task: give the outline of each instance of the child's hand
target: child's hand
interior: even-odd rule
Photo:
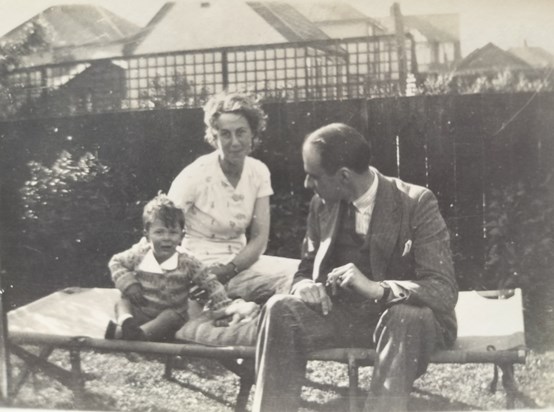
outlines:
[[[225,308],[225,315],[230,317],[229,325],[233,325],[238,323],[247,322],[255,318],[258,314],[260,310],[259,305],[254,302],[247,302],[242,299],[235,299],[230,305]]]
[[[127,288],[123,293],[124,297],[130,300],[133,305],[139,306],[143,306],[147,304],[147,302],[143,294],[142,286],[138,283],[134,283]]]

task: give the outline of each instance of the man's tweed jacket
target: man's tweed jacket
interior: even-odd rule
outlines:
[[[451,345],[456,338],[457,326],[454,312],[458,291],[455,278],[449,241],[449,232],[439,210],[436,198],[430,190],[382,175],[377,170],[372,168],[378,179],[378,187],[368,235],[372,279],[376,281],[386,280],[397,284],[407,291],[407,298],[402,302],[413,305],[430,307],[434,313],[443,333],[446,345]],[[331,258],[338,222],[343,209],[347,205],[343,202],[326,203],[317,195],[313,196],[309,210],[307,233],[303,243],[302,260],[295,276],[293,287],[299,281],[305,278],[322,281],[334,266]]]

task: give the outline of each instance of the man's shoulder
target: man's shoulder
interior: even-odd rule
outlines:
[[[380,180],[382,183],[390,185],[393,189],[397,191],[404,197],[408,199],[418,200],[426,193],[432,194],[431,190],[425,187],[416,184],[410,183],[404,181],[399,178],[387,176],[380,174],[381,179]]]

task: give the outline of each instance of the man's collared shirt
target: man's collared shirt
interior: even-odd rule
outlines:
[[[375,204],[376,195],[378,187],[378,180],[374,171],[370,168],[369,170],[372,176],[373,181],[367,191],[355,200],[352,203],[356,210],[356,217],[355,221],[356,227],[356,233],[365,236],[369,229],[372,215]]]
[[[368,232],[370,226],[372,214],[374,209],[378,185],[378,179],[376,173],[370,168],[370,172],[373,178],[373,182],[365,193],[352,202],[352,204],[356,210],[356,217],[355,221],[356,225],[356,233],[365,236]],[[395,302],[399,302],[405,300],[409,293],[402,287],[393,281],[384,281],[384,283],[391,288],[391,292],[387,300],[388,303]]]

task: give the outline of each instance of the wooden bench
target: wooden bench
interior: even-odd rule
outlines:
[[[162,355],[166,358],[165,375],[170,378],[172,370],[172,359],[176,356],[211,358],[216,359],[240,377],[240,387],[235,410],[240,411],[245,410],[251,388],[253,384],[252,361],[255,355],[255,347],[247,346],[214,347],[195,344],[116,341],[103,339],[105,327],[112,314],[113,304],[120,294],[116,289],[93,288],[89,289],[71,289],[57,292],[8,313],[8,344],[10,352],[24,360],[28,368],[11,382],[9,393],[13,398],[27,378],[29,371],[40,370],[61,382],[73,390],[78,402],[84,393],[86,381],[81,372],[80,353],[84,350],[93,350],[117,352],[135,352]],[[524,364],[526,356],[524,336],[521,291],[517,289],[513,291],[475,292],[461,292],[456,310],[459,324],[459,337],[451,350],[436,352],[431,359],[432,363],[489,363],[495,366],[495,376],[490,388],[495,389],[498,378],[497,369],[503,371],[502,381],[507,397],[506,408],[513,408],[517,397],[528,405],[527,398],[518,391],[514,377],[514,364]],[[356,410],[357,406],[359,367],[372,365],[375,358],[375,350],[359,348],[338,348],[314,352],[310,355],[309,360],[334,361],[348,364],[350,411]],[[55,348],[67,349],[70,354],[70,370],[65,370],[49,362],[48,357]],[[41,348],[38,356],[30,352],[23,345],[35,345]],[[241,364],[234,361],[239,359],[247,361]]]

